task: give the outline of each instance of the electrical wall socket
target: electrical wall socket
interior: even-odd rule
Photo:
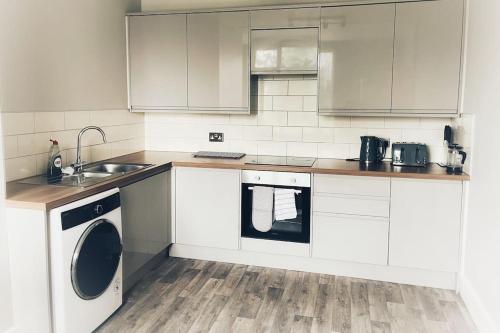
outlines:
[[[224,140],[224,134],[221,132],[209,132],[209,142],[223,142]]]

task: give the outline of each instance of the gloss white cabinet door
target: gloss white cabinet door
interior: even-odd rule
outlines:
[[[398,113],[422,113],[451,114],[456,113],[458,108],[461,59],[462,48],[463,0],[439,0],[437,1],[428,1],[400,3],[396,5],[395,37],[394,46],[394,78],[392,104],[393,112]]]
[[[320,17],[320,10],[319,6],[314,8],[305,8],[283,9],[278,9],[270,10],[268,9],[251,11],[251,29],[270,29],[293,28],[315,27],[319,27]]]
[[[176,175],[175,192],[175,221],[176,243],[187,245],[229,249],[237,249],[239,245],[240,203],[240,170],[235,170],[192,168],[178,168],[174,171]]]
[[[318,213],[313,213],[312,257],[319,258],[382,265],[387,265],[389,226],[388,220],[384,218],[365,217],[352,215],[345,215]]]
[[[197,13],[188,15],[187,37],[188,41],[188,101],[189,109],[193,111],[206,111],[249,112],[249,11],[239,12]]]
[[[391,206],[389,260],[389,265],[449,272],[457,272],[459,263],[462,199],[462,182],[456,181],[428,181],[420,179],[415,180],[391,179]]]
[[[377,4],[370,5],[331,7],[321,8],[321,17],[320,55],[319,74],[319,109],[321,113],[370,112],[389,113],[391,108],[392,71],[395,4]]]
[[[129,62],[129,97],[132,110],[187,110],[187,53],[186,30],[186,14],[175,15],[158,15],[132,16],[128,17],[129,48],[128,52]]]
[[[251,52],[252,53],[251,68],[252,74],[316,74],[318,69],[318,28],[289,28],[284,29],[251,30]]]

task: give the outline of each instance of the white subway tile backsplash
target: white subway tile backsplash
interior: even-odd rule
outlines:
[[[36,112],[35,115],[35,132],[61,131],[65,129],[65,121],[63,112]]]
[[[304,96],[303,99],[303,111],[313,112],[317,112],[318,111],[317,102],[317,96]]]
[[[229,123],[235,125],[258,125],[258,117],[257,113],[253,113],[249,115],[230,115],[230,119]]]
[[[330,128],[323,128],[312,127],[308,128],[304,128],[303,131],[303,141],[306,142],[312,142],[323,143],[334,142],[334,130],[336,129]]]
[[[10,134],[4,137],[6,156],[6,171],[9,181],[38,174],[45,173],[48,151],[51,145],[50,139],[58,140],[64,165],[74,163],[78,131],[89,124],[102,126],[107,135],[108,144],[102,145],[102,137],[97,131],[90,131],[84,134],[82,138],[83,151],[88,151],[89,157],[85,157],[86,161],[91,161],[90,154],[96,160],[143,150],[145,145],[144,139],[145,127],[143,114],[133,114],[125,110],[105,110],[101,111],[73,111],[25,113],[2,113],[2,117],[5,134]],[[94,145],[89,149],[88,145]]]
[[[258,143],[255,141],[235,140],[231,140],[229,143],[229,150],[232,152],[237,152],[244,153],[252,155],[257,155],[258,153]]]
[[[260,111],[258,115],[258,124],[260,125],[281,126],[286,126],[287,122],[287,114],[286,112],[276,111]]]
[[[351,120],[351,127],[360,128],[384,128],[385,122],[384,118],[380,117],[352,117]]]
[[[90,147],[91,155],[91,159],[94,161],[108,159],[112,157],[113,157],[111,146],[111,143],[107,143],[109,144],[105,144],[95,145]]]
[[[271,140],[273,135],[272,132],[272,127],[270,126],[244,126],[243,129],[243,139],[246,140],[262,141]]]
[[[432,161],[438,162],[445,163],[447,158],[447,147],[443,146],[444,145],[438,146],[440,145],[428,145],[429,159]]]
[[[348,158],[359,158],[360,155],[361,143],[351,143],[353,144],[349,144],[349,151]],[[390,156],[391,155],[387,152],[386,151],[386,156]]]
[[[303,107],[303,97],[301,96],[277,96],[273,97],[273,110],[290,111],[302,111]]]
[[[273,96],[251,96],[251,102],[252,110],[265,110],[263,111],[272,110],[273,108]]]
[[[415,128],[419,128],[420,126],[420,118],[398,117],[386,117],[385,120],[385,127],[388,128],[408,129]]]
[[[443,141],[443,130],[439,129],[435,130],[419,129],[402,129],[402,139],[407,142],[415,142],[424,143],[428,145],[442,145]]]
[[[317,95],[317,80],[297,80],[293,81],[289,82],[288,90],[288,94],[291,95],[309,96],[313,96]]]
[[[334,142],[337,143],[348,143],[346,144],[355,143],[359,143],[360,141],[360,137],[367,134],[367,130],[362,128],[336,128],[334,134]]]
[[[367,117],[317,116],[317,77],[313,75],[304,76],[270,75],[265,77],[260,77],[256,83],[252,98],[253,106],[257,105],[258,110],[249,115],[217,115],[150,113],[145,115],[146,148],[156,150],[193,151],[208,147],[219,150],[222,148],[252,154],[302,156],[317,156],[321,158],[351,158],[359,156],[360,136],[371,135],[382,137],[392,142],[401,141],[423,141],[435,150],[441,145],[442,128],[444,124],[450,122],[450,118],[439,119],[431,118],[427,119],[414,117]],[[223,131],[226,135],[227,145],[207,145],[207,128]],[[456,124],[458,133],[468,132],[461,129],[460,124]],[[203,129],[199,127],[203,125],[210,125]],[[386,155],[390,156],[390,148]]]
[[[27,156],[9,159],[5,159],[5,173],[6,181],[11,181],[17,179],[33,176],[36,174],[36,159],[34,155],[30,155],[32,156]]]
[[[323,143],[319,143],[318,146],[318,158],[337,158],[344,159],[348,158],[349,154],[349,144],[343,144]]]
[[[92,125],[101,126],[112,126],[129,124],[138,123],[142,123],[144,120],[144,114],[140,113],[132,113],[127,110],[101,110],[97,111],[90,111],[90,121]]]
[[[73,111],[71,112],[64,112],[65,128],[65,129],[69,130],[70,129],[80,129],[91,124],[90,117],[90,112],[88,111]]]
[[[287,145],[287,155],[289,156],[308,157],[317,157],[318,153],[318,144],[314,143],[294,142],[288,142]]]
[[[377,128],[373,129],[369,128],[366,132],[367,135],[380,137],[390,141],[392,143],[400,141],[402,141],[402,130],[400,129],[383,129]]]
[[[230,150],[230,142],[227,141],[223,142],[210,142],[206,141],[201,144],[200,149],[200,150],[209,151],[226,152]]]
[[[297,142],[302,140],[302,134],[303,130],[302,127],[274,127],[273,130],[273,140],[276,141],[293,141]]]
[[[208,139],[209,132],[222,132],[224,135],[224,140],[242,140],[243,138],[243,126],[233,125],[205,125],[204,136],[202,136],[203,138]]]
[[[285,142],[263,141],[262,142],[258,142],[257,146],[258,148],[258,155],[265,155],[286,156],[287,154],[287,147]]]
[[[18,156],[18,137],[16,136],[5,136],[3,137],[4,149],[4,154],[6,159],[10,158],[14,158]]]
[[[16,138],[18,138],[18,156],[25,156],[34,154],[34,134],[28,134],[24,135],[20,135]]]
[[[288,112],[288,126],[292,126],[313,127],[317,127],[318,125],[318,116],[316,113],[308,112]]]
[[[291,81],[302,80],[304,79],[304,75],[298,74],[276,74],[278,75],[274,75],[274,80],[284,80]]]
[[[26,134],[33,133],[35,129],[35,118],[34,113],[2,113],[3,135],[11,135]]]
[[[201,119],[204,124],[215,124],[220,125],[229,124],[230,122],[230,115],[226,114],[210,114],[206,115],[206,114],[201,116]]]
[[[346,128],[351,126],[351,119],[350,117],[338,116],[321,116],[320,114],[319,119],[319,126],[322,127],[331,127]]]
[[[421,118],[420,122],[421,128],[428,129],[442,129],[444,132],[444,127],[447,125],[452,125],[452,119],[450,118]]]
[[[290,81],[281,80],[277,81],[275,80],[271,81],[265,80],[261,80],[260,82],[259,80],[258,91],[258,95],[276,96],[280,96],[287,95],[288,91],[288,82]]]
[[[50,147],[50,140],[53,139],[60,141],[60,144],[62,144],[62,141],[60,136],[55,135],[55,133],[49,132],[44,132],[42,133],[35,133],[34,136],[34,145],[33,149],[35,154],[45,153],[49,151]]]

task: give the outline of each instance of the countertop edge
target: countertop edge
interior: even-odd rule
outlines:
[[[215,160],[205,159],[193,160],[191,153],[171,152],[141,151],[136,153],[119,156],[105,161],[112,162],[141,162],[153,165],[144,169],[120,176],[86,188],[75,188],[74,192],[68,193],[60,193],[53,198],[49,198],[45,200],[29,201],[29,196],[34,197],[41,194],[29,194],[18,192],[13,194],[5,200],[6,207],[11,208],[27,209],[48,211],[55,208],[115,187],[123,187],[169,170],[173,167],[181,167],[227,169],[307,173],[318,174],[375,177],[386,177],[402,179],[413,179],[455,181],[465,182],[470,180],[470,176],[466,173],[459,175],[451,175],[444,173],[437,173],[431,170],[427,172],[409,172],[389,170],[357,170],[343,166],[335,166],[336,159],[318,159],[316,163],[310,167],[251,164],[246,164],[244,160]],[[319,161],[327,162],[334,161],[331,167],[323,165],[317,165]],[[16,180],[7,184],[14,186]],[[152,154],[154,158],[150,161]]]
[[[28,209],[50,211],[50,210],[64,205],[90,196],[116,187],[124,187],[161,173],[170,170],[173,163],[169,162],[167,163],[159,164],[137,171],[124,175],[115,178],[89,187],[80,189],[80,191],[70,194],[66,196],[45,202],[33,202],[8,198],[5,201],[6,208]]]

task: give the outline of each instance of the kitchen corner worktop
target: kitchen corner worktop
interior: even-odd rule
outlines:
[[[408,178],[419,179],[467,181],[471,178],[467,174],[457,175],[448,175],[445,169],[435,164],[430,164],[425,168],[403,167],[394,167],[388,162],[384,162],[377,165],[369,166],[363,165],[358,162],[347,161],[338,159],[319,159],[310,167],[245,164],[255,157],[247,156],[238,160],[199,158],[194,158],[191,153],[144,151],[109,159],[108,162],[152,164],[152,166],[111,179],[86,188],[45,185],[37,185],[21,184],[16,181],[7,183],[7,194],[6,203],[8,207],[12,207],[42,210],[48,210],[115,187],[122,187],[144,179],[168,170],[173,166],[208,168],[257,170],[329,174],[380,177]]]

